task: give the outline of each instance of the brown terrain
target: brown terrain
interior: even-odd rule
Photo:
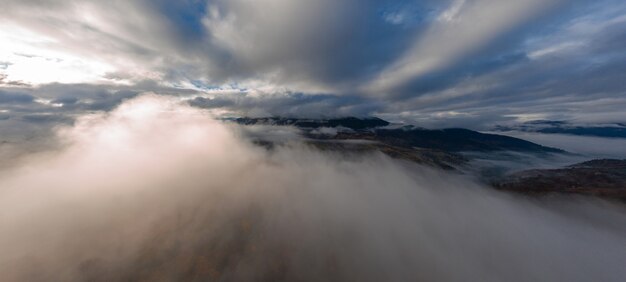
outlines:
[[[558,169],[536,169],[523,171],[507,175],[503,180],[495,182],[494,186],[498,189],[529,194],[567,193],[598,196],[603,197],[622,200],[626,200],[626,160],[604,159],[598,159],[577,164]]]

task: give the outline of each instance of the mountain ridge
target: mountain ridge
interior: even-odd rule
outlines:
[[[494,131],[504,132],[511,131],[516,131],[549,134],[563,134],[581,136],[603,137],[612,138],[626,138],[626,125],[622,123],[578,125],[565,121],[537,120],[509,126],[498,125],[493,128]]]
[[[483,152],[496,151],[512,151],[542,153],[567,153],[561,149],[544,146],[518,138],[495,134],[489,134],[462,128],[427,129],[408,125],[395,125],[382,119],[374,117],[364,118],[349,117],[330,119],[305,119],[276,117],[254,118],[245,117],[233,119],[234,122],[243,125],[265,125],[294,126],[304,131],[306,137],[313,139],[328,140],[365,140],[381,142],[388,145],[406,148],[419,148],[432,149],[452,152],[475,151]],[[335,128],[344,128],[348,130],[338,130],[335,135],[320,135],[311,130],[325,127]]]

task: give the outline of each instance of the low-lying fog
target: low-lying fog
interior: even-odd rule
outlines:
[[[61,149],[25,156],[0,172],[0,273],[3,281],[189,281],[200,280],[223,281],[329,281],[623,281],[626,271],[626,210],[620,205],[588,198],[572,197],[533,199],[498,192],[482,186],[469,178],[393,160],[380,154],[345,159],[296,145],[271,151],[252,145],[237,126],[215,121],[201,110],[177,104],[173,99],[147,95],[128,101],[112,112],[81,117],[73,126],[59,129],[57,133]]]
[[[560,148],[573,153],[582,154],[592,158],[626,158],[626,139],[622,138],[611,138],[588,136],[582,136],[562,134],[547,134],[530,132],[510,131],[505,132],[494,132],[497,134],[506,135],[527,140],[533,142],[548,146]]]

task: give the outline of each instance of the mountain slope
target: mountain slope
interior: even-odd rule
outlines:
[[[626,200],[626,160],[602,159],[584,162],[558,169],[542,169],[528,170],[512,174],[493,184],[497,188],[503,190],[534,194],[557,193],[569,193],[600,196]]]
[[[494,134],[487,134],[460,128],[454,128],[434,130],[406,126],[399,128],[387,128],[391,123],[378,118],[358,118],[352,117],[323,120],[269,117],[267,118],[240,118],[233,120],[237,123],[244,125],[263,125],[294,126],[302,129],[309,138],[314,139],[341,140],[369,140],[383,143],[387,145],[405,148],[420,148],[441,150],[451,152],[474,151],[484,152],[493,151],[512,151],[542,153],[564,153],[562,150],[539,145],[522,139]],[[310,131],[321,127],[347,129],[351,130],[339,130],[335,136],[320,136]]]
[[[338,139],[359,139],[374,140],[393,145],[405,147],[415,147],[441,150],[453,152],[474,151],[482,152],[497,151],[512,151],[538,153],[563,153],[564,151],[559,149],[543,146],[521,139],[507,136],[492,134],[486,134],[466,129],[454,128],[437,130],[421,129],[379,129],[369,132],[360,132],[356,133],[344,132],[339,133],[335,138]]]

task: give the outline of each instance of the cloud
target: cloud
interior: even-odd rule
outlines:
[[[412,47],[393,63],[385,68],[372,83],[365,90],[375,95],[389,95],[411,81],[422,76],[442,69],[458,62],[467,56],[479,50],[502,35],[519,25],[523,24],[560,1],[539,1],[531,0],[507,2],[503,1],[480,0],[476,1],[455,0],[447,10],[442,11],[436,22],[431,25],[427,31],[416,39]]]
[[[535,142],[549,146],[558,146],[558,147],[573,153],[582,154],[590,158],[626,158],[626,140],[615,138],[608,138],[584,136],[578,136],[562,134],[547,134],[513,131],[508,132],[498,132],[501,134],[507,135]]]
[[[301,91],[332,91],[336,92],[353,91],[354,85],[363,79],[371,72],[393,58],[392,52],[401,49],[406,35],[419,28],[389,24],[389,12],[396,13],[395,4],[405,1],[303,1],[297,2],[281,0],[237,1],[215,1],[208,5],[208,12],[203,21],[214,43],[225,51],[230,58],[223,74],[243,78],[250,77],[259,78],[267,82],[295,88]],[[433,1],[423,1],[420,8],[434,6]]]
[[[168,71],[164,68],[165,64],[184,65],[186,57],[180,56],[185,52],[192,56],[201,49],[196,42],[202,42],[202,38],[198,33],[180,32],[190,29],[192,18],[179,17],[197,9],[196,1],[179,1],[175,3],[139,1],[116,1],[105,3],[97,1],[57,1],[53,2],[31,1],[4,1],[0,6],[5,12],[2,17],[3,29],[13,33],[3,34],[3,38],[15,45],[5,56],[18,51],[22,45],[32,54],[42,59],[36,65],[46,65],[50,71],[41,74],[34,82],[43,83],[66,81],[72,83],[106,81],[106,73],[123,73],[131,77],[130,81],[141,80],[147,78],[156,79],[164,77]],[[36,72],[36,69],[23,64],[16,64],[8,67],[6,71],[10,76],[17,75],[15,68],[22,66]],[[51,70],[62,70],[66,74],[81,77],[47,77],[57,75]],[[32,59],[25,62],[33,64]],[[60,59],[55,62],[50,60]]]
[[[372,113],[425,126],[469,126],[474,129],[483,129],[510,119],[510,115],[539,115],[570,120],[593,119],[609,122],[623,121],[623,77],[626,59],[622,51],[626,41],[623,30],[625,5],[618,0],[586,1],[493,1],[489,0],[435,1],[294,1],[276,0],[243,1],[117,1],[109,2],[68,0],[51,2],[10,0],[1,2],[0,38],[8,43],[0,47],[0,83],[5,87],[24,88],[29,86],[45,88],[55,83],[96,85],[101,88],[124,89],[137,93],[144,92],[148,80],[162,88],[187,88],[179,95],[207,92],[196,104],[214,108],[221,100],[229,110],[253,114],[298,113],[297,108],[308,116],[326,114],[330,106],[339,105],[336,115]],[[233,97],[213,99],[214,89],[235,89]],[[257,99],[240,98],[236,92],[264,92]],[[88,95],[63,107],[84,107],[83,100],[94,99]],[[109,108],[117,102],[110,101],[93,108]],[[302,101],[302,107],[296,107],[294,101]]]
[[[424,18],[420,12],[435,9],[440,1],[423,1],[418,4],[407,1],[302,1],[297,3],[281,0],[243,1],[133,1],[116,1],[105,4],[97,1],[75,1],[67,0],[48,3],[37,1],[6,1],[2,3],[3,21],[8,30],[17,30],[4,36],[15,44],[7,53],[25,47],[33,54],[52,59],[62,57],[80,58],[82,72],[73,74],[98,75],[102,81],[119,80],[125,82],[146,79],[161,79],[173,81],[202,80],[209,84],[244,83],[261,80],[264,84],[293,87],[296,91],[346,89],[393,58],[395,52],[402,49],[407,35],[422,28],[416,25],[391,25],[381,13],[386,12],[402,13],[404,8],[416,11],[415,17]],[[5,71],[15,76],[19,65],[12,65]],[[53,64],[55,69],[66,69],[58,62]],[[92,72],[83,69],[103,65]]]
[[[8,91],[0,90],[0,103],[9,104],[26,104],[34,102],[34,97],[26,94],[14,93],[10,91]]]
[[[620,281],[624,274],[626,222],[622,207],[600,201],[578,198],[531,200],[489,190],[466,178],[395,161],[378,154],[348,160],[322,153],[297,145],[268,152],[242,138],[238,129],[212,120],[206,111],[183,105],[180,100],[148,94],[128,101],[110,112],[82,116],[75,124],[56,131],[64,148],[24,157],[20,163],[0,171],[0,248],[0,274],[8,280],[170,280],[210,279],[215,280],[359,280],[364,281],[424,279],[430,280],[526,281],[531,280]]]
[[[53,136],[56,127],[73,124],[76,118],[85,114],[108,111],[114,108],[124,101],[146,92],[176,97],[193,95],[196,91],[161,86],[153,82],[142,82],[131,86],[119,85],[75,84],[49,84],[27,87],[0,87],[0,155],[5,159],[13,159],[26,152],[31,152],[53,147],[57,145]]]
[[[357,96],[342,96],[318,94],[317,95],[300,93],[286,92],[273,92],[230,90],[223,90],[221,91],[215,91],[208,95],[197,97],[189,101],[190,105],[208,109],[214,109],[235,116],[264,117],[278,116],[289,117],[314,118],[326,118],[352,116],[364,117],[371,115],[385,106],[379,101],[367,99]]]
[[[458,66],[430,74],[409,84],[402,90],[407,92],[389,103],[386,112],[399,113],[425,125],[435,123],[439,126],[470,126],[476,129],[485,129],[497,123],[504,123],[510,120],[510,115],[525,116],[541,116],[545,119],[571,120],[578,122],[621,122],[624,118],[621,109],[626,101],[622,97],[624,79],[622,70],[626,65],[626,59],[616,46],[624,43],[622,33],[624,25],[623,12],[626,7],[615,0],[590,5],[575,1],[563,6],[558,11],[519,32],[507,35],[505,40],[496,40],[495,47],[502,46],[501,41],[517,42],[495,52],[468,57]],[[444,112],[465,112],[464,120],[457,117],[431,119]]]

